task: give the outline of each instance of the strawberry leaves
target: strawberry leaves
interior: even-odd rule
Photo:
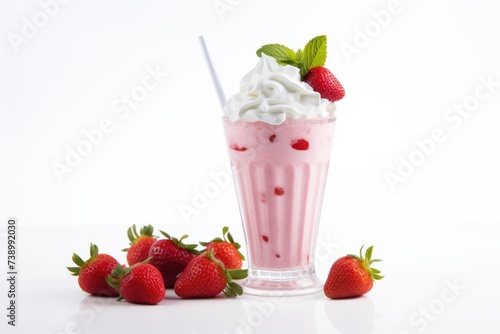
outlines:
[[[377,269],[371,267],[371,265],[375,262],[379,262],[383,260],[377,259],[371,259],[373,251],[373,245],[368,248],[365,252],[364,257],[363,255],[363,251],[364,245],[360,248],[359,255],[352,254],[348,254],[348,256],[350,256],[358,260],[362,265],[365,270],[369,273],[370,277],[374,280],[379,280],[383,278],[385,276],[381,276],[381,271]]]
[[[189,237],[186,233],[179,238],[172,237],[167,233],[165,232],[160,230],[160,233],[164,236],[169,240],[173,241],[179,248],[188,250],[192,254],[196,255],[200,254],[200,251],[196,250],[197,244],[185,244],[184,245],[183,240]]]
[[[229,227],[225,226],[224,228],[223,226],[222,232],[223,238],[217,237],[208,242],[200,242],[200,246],[201,245],[206,247],[212,243],[217,242],[224,242],[233,245],[237,252],[241,260],[245,260],[245,259],[244,255],[238,250],[241,248],[241,245],[235,241],[233,237],[229,231]]]
[[[222,292],[228,297],[236,297],[243,294],[243,288],[232,279],[245,279],[248,274],[248,270],[235,269],[233,270],[227,269],[222,261],[215,257],[213,249],[199,255],[191,260],[183,272],[179,275],[174,287],[174,291],[180,298],[209,298],[217,296]]]
[[[96,245],[92,243],[90,245],[90,258],[86,261],[83,260],[80,256],[75,253],[73,253],[72,257],[72,261],[78,266],[76,267],[67,267],[67,268],[71,273],[71,275],[75,276],[79,276],[81,270],[85,265],[89,263],[99,254],[99,250],[97,245]]]
[[[335,261],[331,267],[326,281],[323,287],[324,293],[327,297],[334,299],[352,298],[363,295],[371,290],[373,286],[374,280],[379,280],[383,278],[380,274],[381,272],[377,269],[371,268],[370,265],[381,260],[376,259],[372,259],[373,246],[371,246],[363,253],[363,247],[359,250],[359,255],[351,254],[341,257]]]
[[[222,261],[221,261],[214,256],[213,250],[211,250],[201,255],[210,259],[218,265],[223,270],[226,282],[226,285],[223,292],[227,297],[232,297],[241,296],[243,293],[243,288],[238,284],[232,281],[234,279],[245,279],[248,275],[248,269],[226,269]]]
[[[119,264],[115,266],[115,267],[111,273],[111,274],[107,276],[107,283],[118,292],[120,291],[120,283],[124,276],[128,275],[131,271],[131,267],[128,267],[124,268],[120,265]],[[125,300],[120,296],[117,301],[120,301]]]
[[[150,224],[146,226],[142,227],[138,234],[135,223],[127,230],[127,236],[130,241],[130,245],[132,246],[132,245],[136,244],[141,237],[146,236],[153,237],[154,227]],[[125,248],[121,251],[127,252],[129,248]]]

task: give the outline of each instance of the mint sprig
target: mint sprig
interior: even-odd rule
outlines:
[[[286,65],[291,65],[299,68],[301,77],[302,80],[312,67],[324,66],[326,61],[327,49],[327,39],[325,35],[320,35],[310,40],[305,46],[303,50],[299,49],[295,52],[289,47],[279,44],[267,44],[258,49],[256,53],[260,58],[263,53],[276,59],[279,64]]]
[[[325,65],[327,52],[326,43],[326,36],[322,35],[324,36],[319,36],[314,38],[307,43],[304,49],[303,56],[303,67],[307,71],[301,76],[304,76],[311,68]]]
[[[296,66],[297,63],[296,54],[292,49],[280,44],[269,44],[263,46],[257,50],[257,54],[260,58],[262,53],[266,54],[266,55],[274,58],[280,63],[286,65],[286,64]]]

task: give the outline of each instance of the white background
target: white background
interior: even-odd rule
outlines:
[[[119,0],[83,1],[0,1],[0,204],[2,268],[6,273],[6,226],[8,217],[18,217],[18,327],[6,326],[7,284],[1,279],[1,328],[13,333],[105,333],[112,327],[126,334],[139,327],[145,332],[269,333],[279,331],[294,333],[499,333],[500,327],[498,316],[499,242],[495,227],[500,221],[499,204],[500,48],[500,5],[495,0],[305,1],[233,0],[143,1]],[[281,300],[249,297],[195,301],[177,300],[171,290],[160,306],[148,307],[89,297],[79,290],[76,279],[67,273],[73,251],[85,257],[91,241],[124,263],[125,255],[119,250],[127,245],[126,230],[131,224],[151,224],[174,235],[190,234],[190,241],[207,240],[219,234],[222,227],[228,225],[237,240],[244,240],[232,183],[228,183],[228,161],[220,120],[220,108],[196,37],[204,34],[227,96],[238,89],[239,79],[256,64],[255,49],[266,43],[282,43],[296,49],[320,33],[328,35],[328,66],[345,86],[347,96],[337,104],[338,118],[318,243],[317,270],[323,280],[335,258],[356,251],[363,244],[375,244],[374,255],[385,260],[378,266],[386,276],[363,298],[334,302],[321,295]],[[144,90],[140,87],[150,71],[161,71],[159,81],[134,108],[124,108],[123,97]],[[80,147],[87,154],[58,176],[53,166],[65,164],[69,152]],[[89,148],[85,133],[90,133],[108,121],[107,132]],[[439,133],[439,143],[430,144],[433,134]],[[195,321],[187,313],[199,314]]]

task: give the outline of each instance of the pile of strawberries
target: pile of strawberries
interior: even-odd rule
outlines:
[[[217,237],[208,242],[199,242],[203,250],[197,250],[198,244],[187,244],[183,242],[189,235],[184,235],[177,239],[160,230],[164,238],[153,236],[154,228],[150,225],[144,226],[138,233],[134,224],[127,232],[130,243],[129,247],[122,250],[127,252],[128,267],[119,263],[115,258],[107,254],[100,254],[97,245],[90,244],[90,258],[85,261],[77,254],[73,254],[73,261],[77,267],[66,267],[74,276],[78,276],[78,283],[82,290],[90,294],[100,296],[112,296],[133,303],[154,305],[160,303],[165,296],[166,289],[173,289],[176,295],[182,298],[205,298],[214,297],[222,293],[229,297],[235,297],[243,294],[242,286],[232,281],[247,277],[247,270],[241,270],[244,258],[239,250],[240,244],[236,243],[226,227],[222,228],[222,238]],[[363,246],[358,255],[345,255],[333,263],[323,290],[326,296],[333,299],[338,299],[356,297],[364,294],[371,290],[374,281],[383,278],[378,270],[370,265],[381,260],[371,258],[374,246],[370,246],[363,255]]]
[[[242,270],[242,262],[245,258],[239,251],[240,245],[235,242],[227,227],[223,227],[222,238],[218,237],[208,242],[200,242],[203,250],[197,250],[198,244],[187,244],[183,242],[188,236],[184,235],[178,239],[170,236],[167,232],[160,231],[164,238],[153,236],[154,228],[150,225],[144,226],[138,233],[135,224],[128,229],[129,247],[122,250],[127,252],[127,261],[129,266],[122,265],[113,257],[107,254],[100,254],[97,245],[90,244],[90,258],[85,261],[77,254],[73,254],[72,260],[77,266],[67,268],[74,276],[78,276],[78,283],[82,290],[92,295],[120,297],[117,300],[125,300],[132,303],[155,305],[165,297],[166,289],[173,288],[176,295],[183,298],[203,298],[214,297],[223,292],[226,296],[234,297],[243,294],[241,286],[231,280],[247,278],[247,270]]]

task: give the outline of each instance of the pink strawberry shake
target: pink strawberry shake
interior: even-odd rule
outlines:
[[[267,270],[294,270],[308,267],[314,257],[314,249],[322,200],[328,169],[335,122],[333,118],[313,119],[315,120],[289,119],[278,126],[260,122],[232,122],[228,119],[224,120],[230,157],[240,202],[242,218],[245,224],[245,232],[248,244],[248,255],[252,267]]]
[[[301,80],[298,67],[279,65],[274,58],[262,54],[261,59],[255,68],[242,79],[240,93],[233,95],[226,103],[223,122],[246,240],[249,271],[249,277],[243,285],[245,293],[261,295],[288,295],[308,293],[321,289],[321,282],[315,277],[314,257],[320,216],[335,126],[334,104],[323,98],[306,83]]]

